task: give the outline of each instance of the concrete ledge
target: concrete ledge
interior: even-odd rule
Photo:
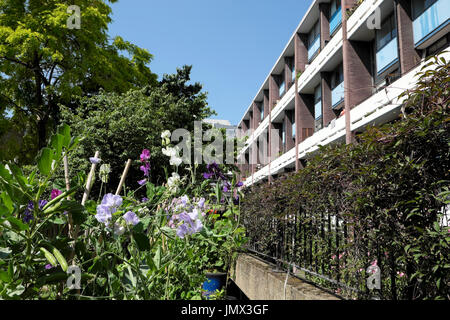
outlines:
[[[303,281],[295,277],[289,276],[285,290],[286,273],[277,273],[272,271],[273,266],[254,257],[246,254],[241,254],[237,259],[235,270],[235,283],[250,300],[339,300],[339,298],[329,293]]]

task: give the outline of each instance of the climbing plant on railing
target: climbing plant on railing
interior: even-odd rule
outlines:
[[[402,96],[406,98],[401,116],[396,122],[377,127],[370,127],[363,133],[357,136],[357,144],[326,146],[309,159],[306,167],[297,173],[289,174],[274,181],[272,185],[262,184],[249,189],[245,198],[242,211],[249,238],[249,248],[266,255],[307,270],[305,276],[345,296],[352,298],[367,298],[375,296],[385,299],[449,299],[450,267],[450,228],[444,214],[449,205],[450,141],[449,113],[450,89],[448,78],[450,63],[440,56],[430,58],[425,67],[434,67],[422,72],[416,88],[405,92]],[[368,290],[366,283],[368,266],[378,266],[381,271],[381,287],[377,290]]]

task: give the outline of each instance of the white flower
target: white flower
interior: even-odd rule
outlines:
[[[111,168],[109,164],[103,164],[100,166],[99,175],[99,176],[102,182],[104,183],[108,183],[109,177],[109,173],[111,172]]]
[[[177,167],[182,163],[182,158],[176,157],[177,156],[172,156],[170,160],[170,165],[173,165]]]
[[[125,232],[125,227],[124,227],[121,225],[116,223],[114,226],[114,234],[118,236],[123,235]]]
[[[162,132],[161,137],[163,139],[169,139],[171,136],[171,132],[168,130],[166,130]]]
[[[168,180],[167,184],[170,192],[176,193],[178,189],[178,184],[180,183],[181,179],[178,173],[173,172],[175,173],[172,173],[172,177],[169,177]]]
[[[162,149],[162,153],[168,157],[172,157],[176,156],[177,150],[175,148],[167,147]]]

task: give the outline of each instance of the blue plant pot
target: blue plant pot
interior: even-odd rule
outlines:
[[[206,273],[206,279],[202,286],[203,291],[204,289],[203,296],[206,297],[208,300],[211,295],[216,293],[216,291],[219,291],[225,286],[226,282],[227,274],[225,273]]]

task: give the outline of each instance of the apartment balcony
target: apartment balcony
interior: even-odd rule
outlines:
[[[379,74],[381,73],[393,64],[398,61],[398,50],[397,37],[394,38],[380,50],[376,53],[377,73]]]
[[[320,36],[318,36],[309,47],[308,52],[308,60],[311,61],[315,56],[318,52],[320,48]]]
[[[422,13],[421,15],[414,20],[413,25],[414,41],[417,47],[418,46],[425,41],[434,34],[446,27],[450,24],[450,0],[439,0]]]
[[[334,35],[332,34],[338,29],[342,22],[342,12],[340,7],[333,15],[330,20],[330,35]]]
[[[332,90],[332,105],[333,109],[335,107],[343,101],[345,96],[344,81],[337,86],[337,87]]]

